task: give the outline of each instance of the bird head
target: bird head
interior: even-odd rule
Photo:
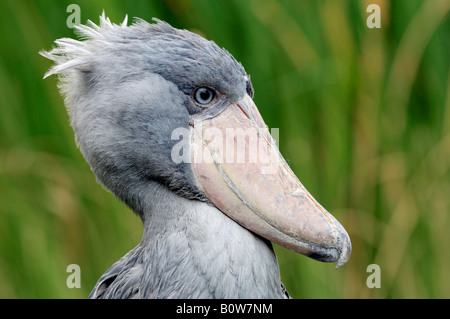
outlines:
[[[63,94],[79,148],[99,181],[143,218],[142,194],[149,191],[147,186],[150,181],[158,183],[184,198],[202,201],[214,206],[247,229],[285,247],[320,261],[337,262],[337,268],[346,263],[350,256],[351,246],[349,237],[340,223],[315,200],[300,182],[280,153],[253,100],[253,90],[250,77],[230,53],[195,33],[177,29],[159,20],[151,24],[139,19],[129,27],[126,20],[120,25],[113,24],[102,14],[99,26],[91,22],[75,27],[83,41],[64,38],[56,41],[57,47],[41,54],[56,62],[45,76],[60,74],[59,87]]]

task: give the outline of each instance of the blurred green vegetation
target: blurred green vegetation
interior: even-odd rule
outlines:
[[[294,298],[450,298],[450,72],[450,2],[443,0],[405,0],[387,1],[339,0],[279,1],[273,0],[221,1],[217,0],[117,1],[79,1],[82,24],[88,19],[96,22],[103,9],[113,22],[120,23],[126,14],[147,20],[157,17],[177,27],[197,32],[226,48],[240,61],[251,75],[256,94],[255,101],[269,126],[280,128],[280,149],[303,183],[323,206],[336,216],[349,232],[354,247],[349,263],[337,271],[333,265],[320,263],[276,246],[283,281]],[[0,108],[0,298],[86,298],[99,276],[112,264],[140,241],[142,230],[140,220],[112,195],[97,184],[93,175],[75,145],[62,100],[56,89],[56,77],[41,79],[51,63],[37,54],[39,50],[52,48],[54,39],[73,36],[73,30],[66,26],[67,7],[72,1],[35,1],[3,0],[0,5]],[[381,6],[382,29],[369,29],[366,25],[366,6],[375,2]],[[66,267],[73,263],[81,266],[82,289],[68,289]],[[381,270],[381,288],[368,289],[366,266],[377,263]]]

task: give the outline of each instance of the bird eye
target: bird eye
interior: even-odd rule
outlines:
[[[207,87],[200,87],[195,91],[194,96],[195,100],[200,104],[202,104],[204,105],[209,103],[214,99],[215,95],[215,91]]]

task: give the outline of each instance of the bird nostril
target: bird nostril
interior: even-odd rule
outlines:
[[[236,104],[239,108],[246,116],[249,120],[250,118],[246,112],[244,110],[239,104]]]

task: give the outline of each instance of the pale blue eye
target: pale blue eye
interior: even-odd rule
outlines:
[[[209,103],[214,99],[215,95],[215,91],[207,87],[200,87],[195,91],[194,96],[195,100],[200,104],[204,105]]]

